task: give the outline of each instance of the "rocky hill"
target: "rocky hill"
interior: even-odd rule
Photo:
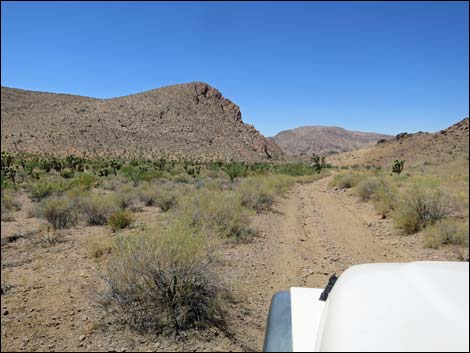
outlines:
[[[405,159],[408,165],[414,166],[445,165],[463,165],[468,162],[469,152],[469,119],[468,117],[445,129],[435,133],[420,132],[411,134],[405,132],[397,135],[392,139],[381,142],[372,147],[360,149],[356,151],[345,153],[333,157],[329,160],[336,165],[368,164],[371,165],[391,165],[395,159]]]
[[[262,136],[254,127],[243,123],[239,107],[229,100],[223,97],[219,91],[205,83],[196,82],[165,87],[137,94],[111,99],[98,99],[72,95],[37,92],[1,87],[1,150],[34,152],[39,153],[104,155],[108,156],[131,157],[181,156],[192,158],[230,159],[251,161],[279,158],[283,153],[276,144]]]
[[[354,150],[363,147],[372,143],[374,144],[381,139],[388,139],[392,137],[388,135],[372,133],[349,131],[339,127],[315,126],[307,126],[283,131],[271,138],[277,145],[281,147],[286,154],[293,156],[300,156],[305,155],[309,156],[313,154],[329,155]]]

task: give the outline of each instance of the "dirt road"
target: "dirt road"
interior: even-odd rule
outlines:
[[[347,191],[335,190],[328,186],[330,177],[312,183],[295,185],[288,194],[276,201],[272,210],[254,216],[252,225],[259,232],[254,241],[243,244],[227,243],[221,249],[220,277],[232,291],[234,300],[229,309],[229,320],[235,339],[230,339],[217,332],[207,333],[176,340],[160,337],[143,337],[132,331],[118,328],[94,302],[88,292],[98,283],[93,268],[98,265],[86,255],[86,239],[102,229],[98,227],[78,227],[71,230],[65,242],[50,248],[42,248],[27,236],[14,242],[3,244],[3,239],[28,225],[35,226],[25,215],[18,214],[16,222],[2,222],[2,287],[4,282],[13,285],[7,295],[2,295],[2,350],[27,351],[47,350],[86,351],[258,351],[262,349],[266,319],[272,295],[277,291],[286,290],[293,286],[324,287],[331,274],[340,274],[350,266],[361,263],[451,259],[452,255],[448,252],[423,249],[417,236],[402,237],[394,233],[389,220],[381,220],[371,205],[360,202]],[[142,220],[146,217],[155,217],[153,208],[136,215]]]

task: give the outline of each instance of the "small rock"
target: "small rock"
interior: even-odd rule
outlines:
[[[5,316],[9,315],[9,311],[8,310],[4,310],[2,313],[3,316]]]
[[[86,338],[86,336],[85,335],[81,335],[79,338],[80,341],[84,341]]]

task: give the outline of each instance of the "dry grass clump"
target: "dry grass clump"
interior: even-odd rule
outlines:
[[[225,328],[223,301],[225,291],[222,286],[213,269],[213,255],[211,249],[206,242],[207,238],[196,229],[181,223],[173,223],[168,229],[160,228],[132,237],[121,236],[117,238],[107,270],[102,275],[107,288],[100,294],[100,303],[123,323],[141,332],[158,333],[173,333],[193,328],[201,329],[209,327]]]
[[[7,212],[12,211],[17,211],[21,210],[21,204],[16,198],[15,192],[13,190],[9,189],[2,189],[1,194],[1,214],[2,216],[6,214]]]
[[[455,245],[464,245],[468,246],[469,242],[469,226],[468,219],[464,221],[457,219],[444,219],[437,222],[426,230],[425,245],[426,247],[436,249],[444,245],[454,244]]]
[[[395,187],[391,186],[389,187],[381,187],[375,190],[372,201],[378,213],[384,218],[388,216],[395,210],[397,206],[399,201],[399,196],[398,191]]]
[[[363,201],[367,201],[373,198],[379,189],[385,189],[390,188],[386,184],[384,178],[374,177],[366,177],[359,181],[354,188],[356,193],[361,199]]]
[[[337,187],[341,189],[346,189],[351,188],[355,186],[360,182],[363,177],[359,174],[353,173],[347,172],[349,173],[335,175],[333,179],[330,184],[330,186],[334,186]]]
[[[274,201],[274,196],[284,194],[295,181],[292,177],[281,175],[276,176],[256,177],[241,180],[234,188],[234,189],[240,198],[242,206],[258,211],[268,210]]]
[[[398,202],[398,190],[392,183],[392,182],[383,176],[365,176],[358,182],[354,188],[356,194],[360,197],[362,201],[369,201],[371,199],[376,209],[383,218],[390,214],[396,207]]]
[[[129,184],[129,180],[126,178],[122,176],[116,176],[112,175],[107,177],[106,178],[102,183],[101,188],[105,190],[114,191],[123,185]]]
[[[130,208],[139,197],[139,190],[132,186],[127,184],[119,186],[116,190],[112,195],[113,200],[119,207],[123,209]]]
[[[178,202],[181,197],[186,191],[190,190],[191,186],[179,184],[171,182],[165,183],[152,183],[142,184],[138,191],[138,196],[139,200],[147,206],[156,206],[165,212],[176,207]]]
[[[89,237],[86,242],[87,252],[89,256],[95,259],[98,259],[107,254],[111,254],[114,242],[112,237],[105,235],[99,234],[101,235],[94,235]]]
[[[58,197],[56,196],[51,196],[41,202],[38,206],[38,215],[43,218],[45,218],[52,226],[54,230],[60,229],[69,228],[77,223],[77,213],[75,208],[73,204],[69,198],[65,196]]]

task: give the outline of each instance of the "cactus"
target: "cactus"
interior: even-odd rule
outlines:
[[[74,175],[74,170],[70,168],[66,167],[60,171],[60,176],[67,179],[70,178],[72,178]]]
[[[395,159],[394,164],[392,167],[392,172],[395,173],[399,174],[403,171],[404,165],[405,160],[396,160]]]
[[[39,167],[45,171],[49,173],[52,168],[52,163],[50,159],[48,158],[44,158],[44,157],[39,159]]]
[[[12,179],[10,180],[14,183],[16,183],[16,178],[17,170],[16,166],[12,165],[9,166],[4,168],[3,167],[1,173],[7,178]]]
[[[6,168],[11,166],[14,160],[14,159],[13,155],[5,151],[2,151],[1,154],[1,167],[2,171]]]

